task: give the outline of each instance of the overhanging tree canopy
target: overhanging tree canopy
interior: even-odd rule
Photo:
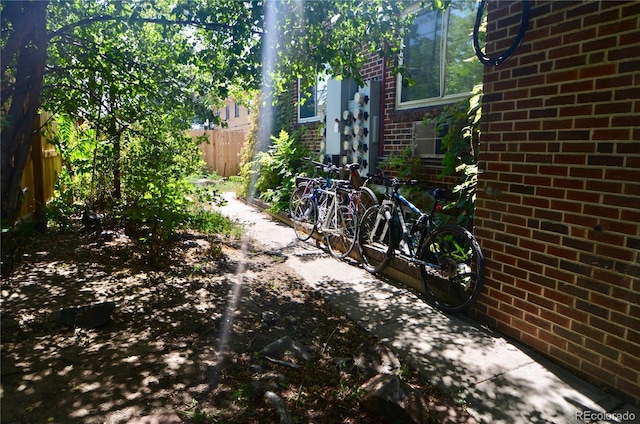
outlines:
[[[224,99],[231,85],[259,88],[264,77],[262,65],[263,49],[270,49],[277,58],[273,69],[275,85],[283,90],[294,79],[315,72],[327,63],[332,73],[361,80],[359,70],[367,50],[377,51],[384,55],[396,58],[400,47],[403,3],[396,0],[344,0],[339,2],[282,0],[266,1],[211,0],[205,1],[179,0],[96,2],[85,0],[70,1],[2,1],[2,91],[1,178],[3,226],[14,222],[20,207],[20,180],[29,153],[33,131],[32,124],[40,107],[88,120],[111,137],[116,148],[119,133],[137,123],[137,129],[165,125],[181,130],[187,127],[196,115],[207,112],[207,99]],[[278,34],[268,46],[264,42],[268,30]],[[271,8],[274,21],[265,23],[265,11]]]

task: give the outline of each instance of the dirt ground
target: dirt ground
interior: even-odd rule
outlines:
[[[371,423],[382,422],[363,410],[358,401],[363,376],[342,372],[335,363],[338,358],[349,357],[371,336],[325,302],[319,294],[306,287],[280,256],[263,251],[247,242],[188,233],[148,253],[122,234],[77,232],[36,234],[14,252],[10,276],[3,276],[1,289],[2,423],[103,423],[152,422],[150,416],[169,422],[202,423],[278,423],[280,417],[254,386],[256,380],[273,380],[274,389],[284,400],[295,422]],[[257,354],[266,345],[286,335],[310,348],[316,359],[297,368],[288,368],[265,360]],[[60,309],[107,301],[116,303],[110,323],[95,329],[71,328],[59,322]],[[429,398],[438,394],[409,368],[403,367],[403,378]]]

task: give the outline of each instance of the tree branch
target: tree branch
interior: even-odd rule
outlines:
[[[128,18],[119,16],[105,15],[100,15],[83,19],[71,24],[66,25],[50,33],[49,40],[62,35],[74,28],[92,25],[99,22],[118,21],[124,22],[149,23],[163,25],[171,25],[194,26],[208,30],[212,30],[216,31],[221,30],[225,30],[229,31],[233,30],[233,26],[224,24],[212,23],[189,20],[171,20],[163,17],[159,18],[145,18],[133,16]]]

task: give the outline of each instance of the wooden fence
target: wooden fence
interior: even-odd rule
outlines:
[[[62,168],[62,160],[60,156],[53,145],[48,142],[47,137],[55,131],[55,122],[51,121],[51,113],[42,113],[36,119],[34,124],[35,134],[32,141],[32,146],[30,156],[23,172],[21,183],[23,189],[24,197],[19,217],[25,217],[35,212],[37,207],[44,205],[53,198],[56,179]]]
[[[240,153],[245,141],[245,133],[242,131],[220,130],[191,130],[189,136],[196,137],[206,136],[209,142],[201,143],[200,148],[208,169],[215,172],[222,177],[228,177],[234,175],[238,175],[240,170]]]

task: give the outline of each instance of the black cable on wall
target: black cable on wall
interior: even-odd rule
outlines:
[[[482,20],[482,16],[488,0],[482,0],[478,7],[473,32],[473,45],[476,55],[483,64],[487,66],[496,66],[507,60],[513,53],[523,40],[528,25],[529,11],[529,0],[522,0],[521,22],[518,33],[514,41],[508,49],[500,55],[494,56],[490,56],[484,53],[479,45],[479,30]]]

